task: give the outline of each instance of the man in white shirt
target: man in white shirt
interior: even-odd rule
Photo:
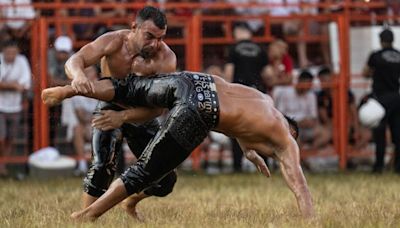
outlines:
[[[294,87],[284,87],[277,89],[273,92],[273,98],[277,109],[286,115],[290,116],[298,122],[300,130],[299,139],[300,144],[307,142],[311,143],[315,136],[315,129],[317,125],[318,121],[317,116],[317,99],[315,93],[311,89],[313,77],[312,74],[307,71],[304,71],[300,74],[298,79],[299,83],[308,83],[306,86],[302,85],[297,85]]]
[[[1,63],[0,68],[0,156],[7,156],[12,151],[13,139],[19,124],[20,114],[22,110],[22,103],[23,93],[31,87],[31,70],[27,58],[19,53],[19,49],[17,43],[13,41],[8,41],[4,45],[0,58]],[[0,175],[6,175],[7,173],[4,165],[0,163]]]

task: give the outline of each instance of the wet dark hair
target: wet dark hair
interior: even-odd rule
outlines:
[[[297,140],[297,139],[299,135],[299,129],[297,121],[296,121],[292,118],[286,115],[283,115],[287,121],[289,125],[291,133],[293,137],[293,138]]]
[[[167,20],[165,14],[162,12],[157,8],[150,6],[146,6],[138,12],[136,18],[136,22],[139,24],[143,23],[144,21],[149,20],[153,21],[156,26],[161,29],[165,29],[167,24]]]
[[[329,68],[325,66],[321,68],[318,73],[318,77],[320,77],[324,75],[330,75],[331,73],[331,72],[330,68]]]

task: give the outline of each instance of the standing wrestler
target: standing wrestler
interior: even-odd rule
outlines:
[[[77,95],[83,95],[106,101],[111,101],[134,107],[148,107],[154,110],[154,115],[161,112],[155,108],[168,108],[170,112],[154,138],[148,144],[138,161],[133,165],[113,183],[104,195],[86,209],[72,214],[72,218],[80,220],[94,220],[118,203],[127,197],[151,186],[175,168],[189,156],[192,150],[202,142],[210,130],[215,130],[237,139],[246,157],[256,165],[268,177],[269,171],[261,156],[270,156],[276,158],[280,163],[280,167],[287,184],[294,194],[302,216],[309,217],[314,214],[311,196],[300,165],[299,147],[296,142],[298,127],[294,121],[282,115],[273,105],[272,98],[252,88],[227,82],[217,76],[193,72],[179,72],[149,77],[140,77],[132,75],[123,80],[112,79],[95,82],[96,93],[77,93],[69,86],[59,87],[47,89],[42,92],[42,100],[50,106],[60,102],[66,98]],[[149,117],[137,112],[136,121],[144,121]],[[103,123],[94,123],[99,127]]]
[[[67,61],[65,68],[68,77],[72,79],[71,85],[74,90],[81,93],[96,92],[92,82],[86,76],[83,70],[87,67],[101,61],[101,72],[103,76],[111,76],[121,80],[131,73],[141,76],[145,76],[160,73],[176,71],[176,57],[174,53],[163,41],[167,28],[167,21],[165,16],[159,9],[148,6],[140,10],[131,26],[131,30],[122,30],[109,32],[101,36],[94,41],[84,46]],[[142,125],[130,124],[132,110],[125,110],[106,102],[99,102],[96,113],[103,115],[103,119],[109,120],[105,123],[107,127],[100,129],[94,127],[92,144],[93,152],[91,165],[84,181],[83,205],[84,209],[90,205],[107,190],[114,176],[116,168],[116,158],[121,151],[123,136],[127,139],[128,144],[136,157],[140,157],[144,147],[158,129],[158,125],[156,121]],[[124,207],[132,216],[137,216],[136,205],[139,201],[151,195],[164,196],[171,192],[176,181],[176,175],[173,171],[158,183],[157,187],[150,188],[125,202]]]

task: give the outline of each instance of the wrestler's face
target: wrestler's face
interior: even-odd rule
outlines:
[[[156,55],[156,53],[160,50],[161,44],[162,41],[166,34],[166,28],[162,29],[158,28],[154,23],[154,22],[150,20],[147,20],[139,24],[134,24],[134,28],[137,34],[136,35],[137,39],[136,40],[140,53],[141,56],[145,58],[150,58]]]

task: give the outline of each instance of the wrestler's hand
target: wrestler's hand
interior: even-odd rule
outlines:
[[[121,127],[124,122],[123,121],[123,113],[121,112],[110,110],[103,110],[94,116],[94,117],[92,121],[92,127],[97,128],[103,131],[106,131],[114,129]]]
[[[254,164],[261,173],[267,177],[270,177],[271,175],[269,170],[263,158],[259,155],[257,153],[255,150],[249,150],[245,152],[244,153],[246,158]]]
[[[87,77],[83,75],[84,76],[80,76],[74,77],[74,78],[71,83],[71,87],[73,88],[75,92],[80,93],[86,94],[89,93],[95,93],[94,85],[92,81],[90,81]]]

